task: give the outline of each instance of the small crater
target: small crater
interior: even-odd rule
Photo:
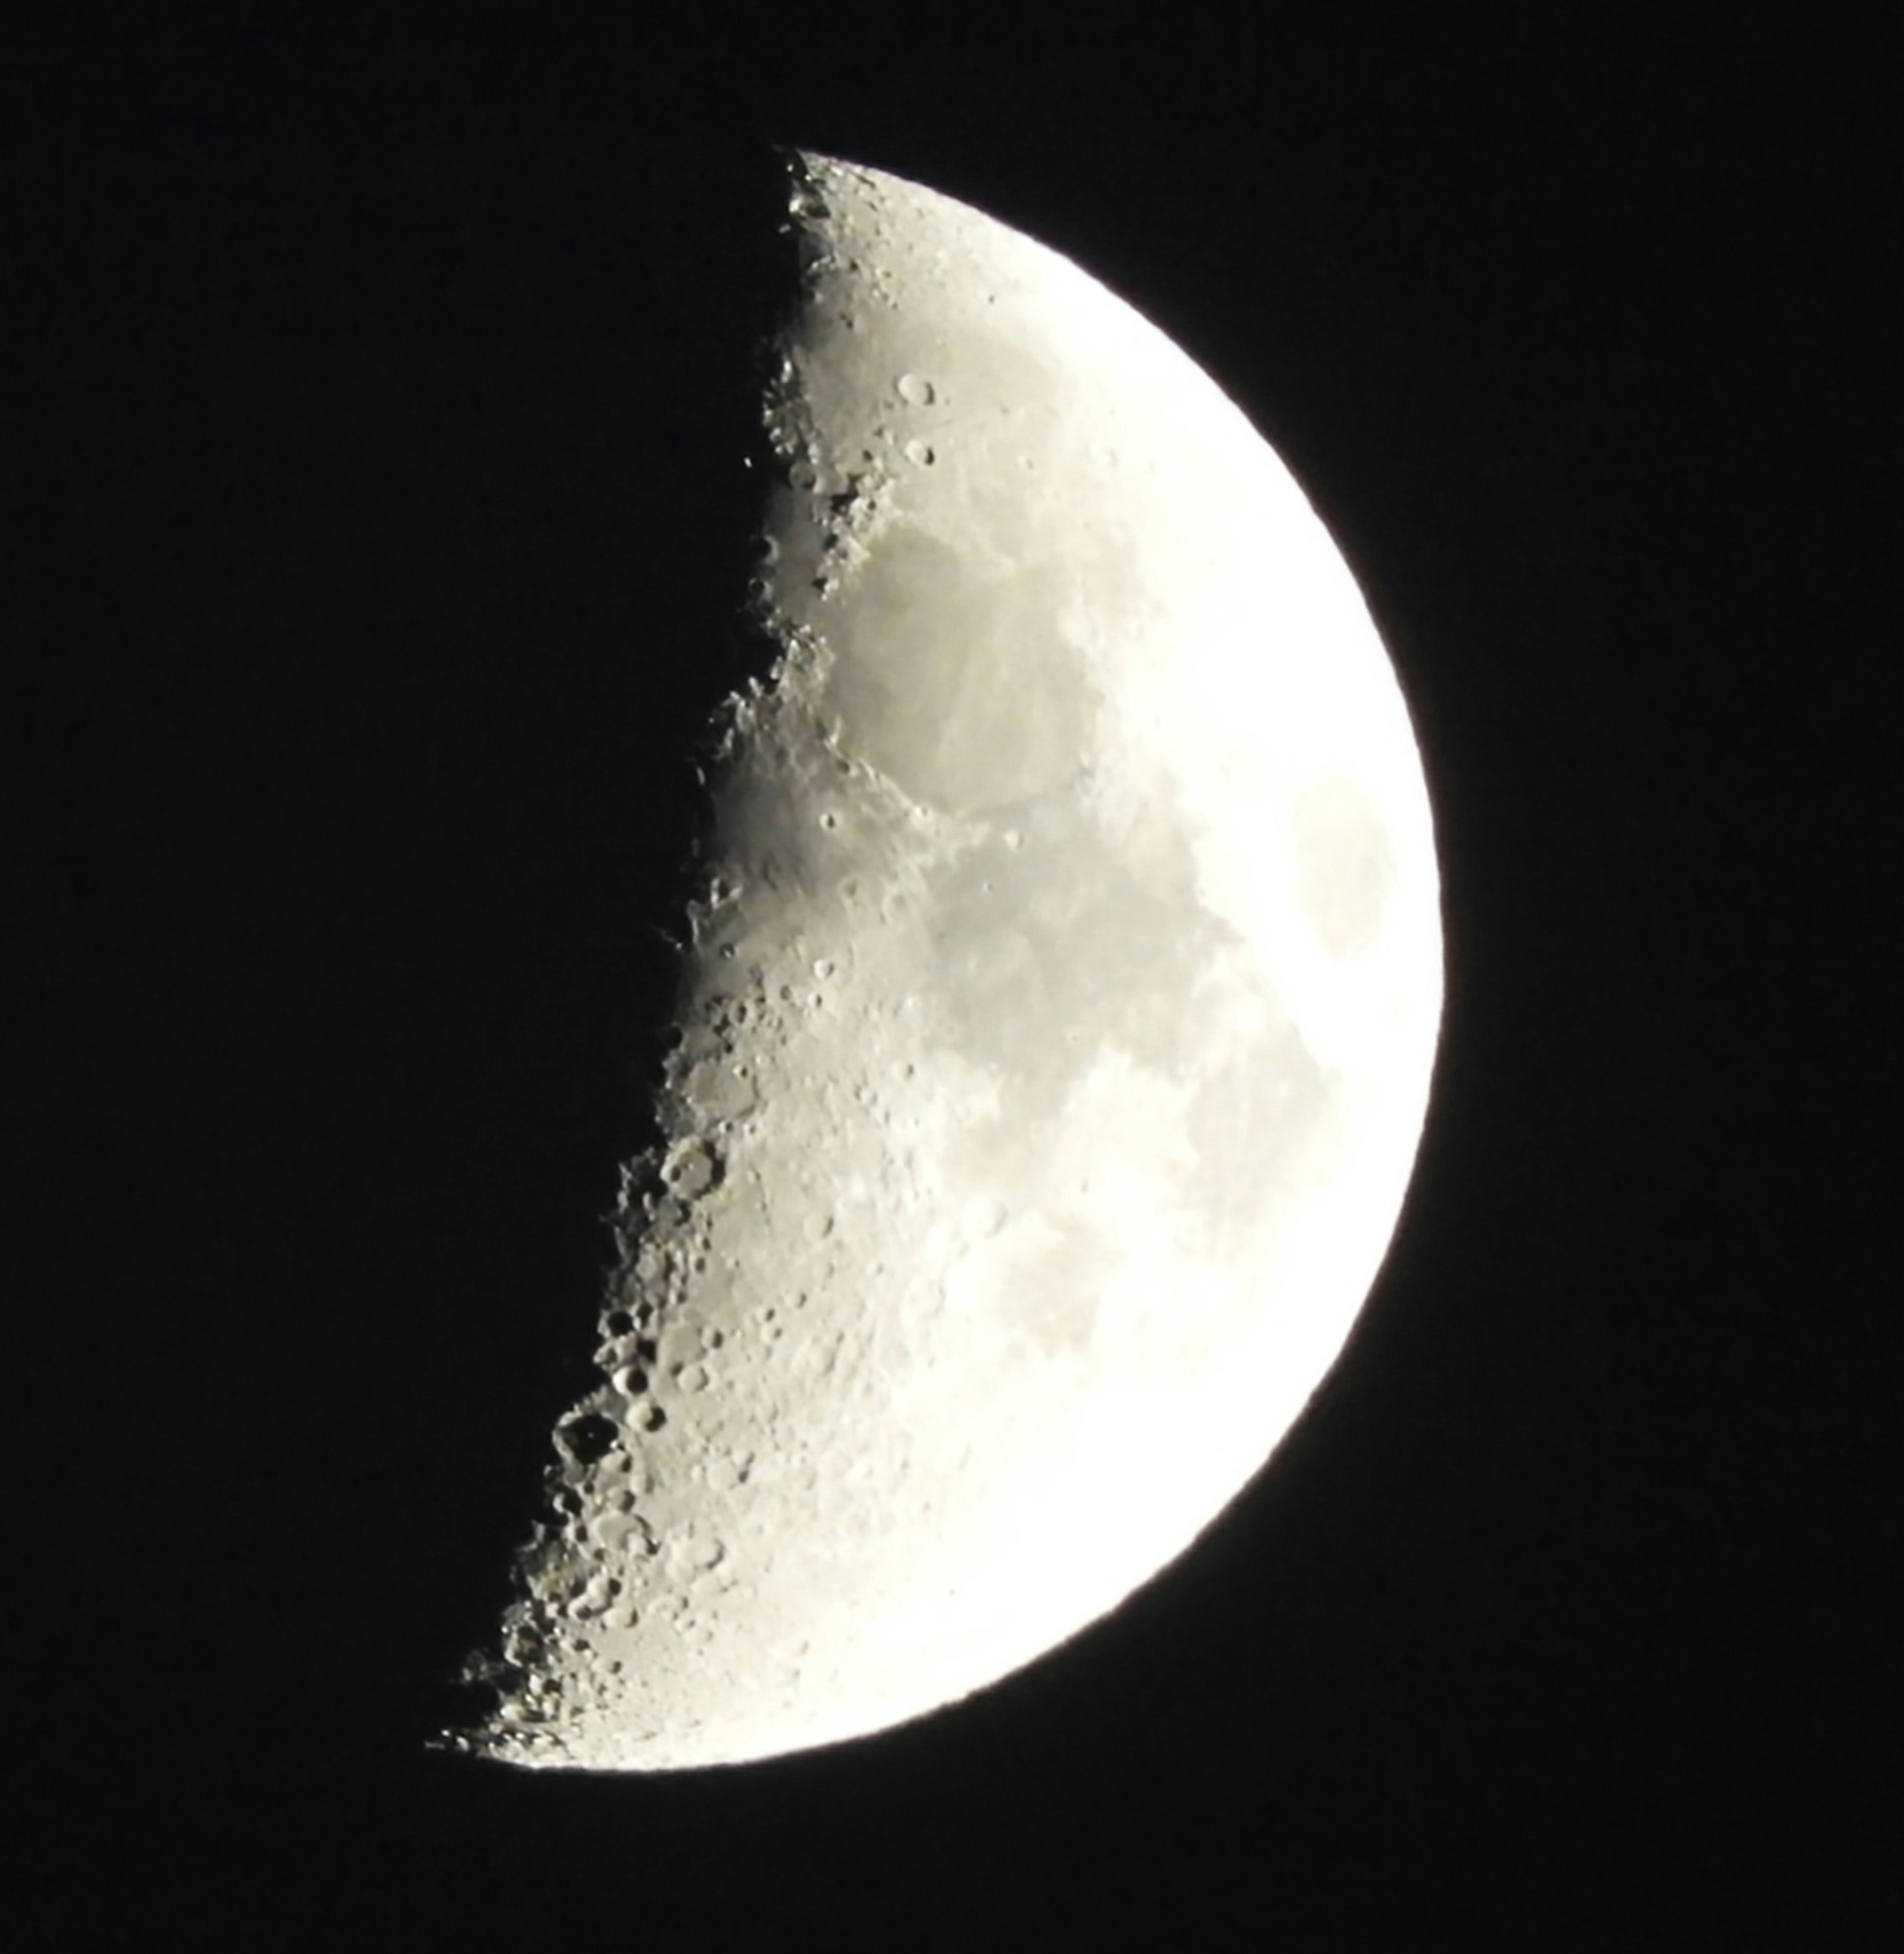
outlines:
[[[671,1150],[662,1170],[662,1179],[673,1192],[682,1199],[692,1201],[717,1187],[722,1176],[721,1161],[715,1151],[706,1142],[697,1139],[682,1142]]]
[[[578,1463],[586,1466],[597,1462],[613,1449],[619,1436],[618,1428],[610,1419],[600,1412],[591,1412],[567,1422],[559,1428],[559,1436],[564,1448]]]

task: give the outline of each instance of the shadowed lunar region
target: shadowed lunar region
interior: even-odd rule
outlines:
[[[560,1425],[547,1515],[522,1553],[497,1648],[472,1662],[495,1707],[453,1745],[519,1764],[639,1771],[736,1762],[857,1737],[934,1711],[1018,1668],[1096,1619],[1181,1552],[1261,1466],[1337,1355],[1388,1247],[1421,1132],[1441,1002],[1438,888],[1429,812],[1407,714],[1360,595],[1300,490],[1237,408],[1155,328],[1069,262],[961,204],[884,174],[808,156],[792,168],[790,212],[803,268],[763,413],[780,466],[754,605],[772,668],[723,708],[674,1047],[659,1092],[663,1147],[628,1168],[593,1390]]]

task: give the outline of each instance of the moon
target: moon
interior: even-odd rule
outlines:
[[[558,1425],[547,1516],[522,1551],[497,1645],[471,1661],[494,1707],[450,1745],[521,1765],[641,1771],[734,1764],[866,1736],[951,1704],[1063,1643],[1176,1558],[1262,1466],[1337,1356],[1388,1249],[1422,1133],[1441,1006],[1439,897],[1430,811],[1407,711],[1360,593],[1303,492],[1241,412],[1158,330],[1071,262],[965,205],[883,172],[807,155],[792,168],[789,218],[802,269],[762,412],[779,467],[754,602],[771,663],[722,710],[655,1150],[627,1167],[594,1388]]]

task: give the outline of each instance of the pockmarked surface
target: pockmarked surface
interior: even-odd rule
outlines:
[[[882,173],[808,156],[793,173],[802,282],[764,412],[781,464],[754,604],[776,653],[770,674],[725,708],[657,1156],[630,1164],[619,1220],[620,1264],[599,1324],[601,1382],[559,1427],[548,1515],[523,1553],[497,1650],[475,1660],[497,1707],[456,1745],[523,1764],[643,1770],[735,1762],[858,1736],[935,1710],[1023,1665],[1097,1618],[1184,1549],[1262,1465],[1336,1356],[1388,1248],[1423,1126],[1441,1000],[1438,887],[1429,812],[1407,714],[1359,591],[1299,488],[1242,414],[1159,331],[1073,264],[965,206]]]

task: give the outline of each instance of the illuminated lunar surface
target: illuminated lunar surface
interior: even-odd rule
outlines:
[[[1184,1550],[1262,1465],[1336,1356],[1388,1247],[1423,1125],[1441,995],[1437,875],[1422,771],[1400,693],[1357,589],[1298,487],[1239,411],[1155,328],[1071,262],[964,206],[883,174],[807,157],[794,173],[803,284],[764,413],[786,478],[772,507],[759,617],[777,654],[769,677],[726,707],[674,1049],[660,1095],[665,1152],[630,1167],[601,1335],[601,1383],[561,1426],[549,1516],[523,1553],[497,1651],[475,1661],[497,1703],[458,1745],[523,1764],[644,1770],[731,1763],[856,1737],[932,1711],[1021,1667],[1094,1620]]]

